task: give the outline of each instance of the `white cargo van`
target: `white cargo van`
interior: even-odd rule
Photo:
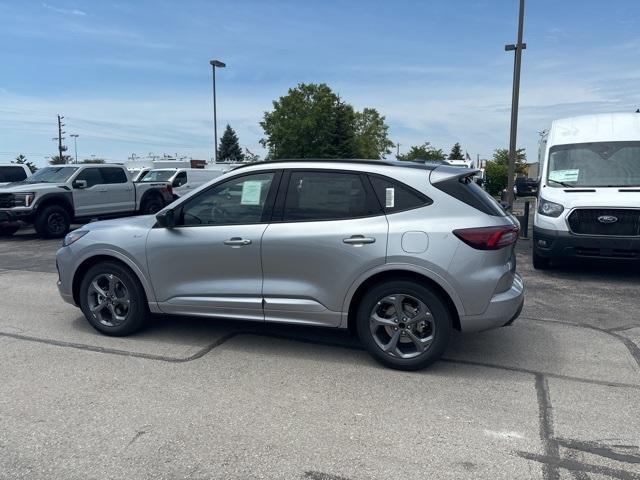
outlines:
[[[533,238],[533,264],[535,268],[548,268],[552,258],[569,257],[640,260],[640,113],[614,113],[582,116],[555,120],[547,133],[542,136],[539,151],[541,174],[537,209],[534,217]]]
[[[198,187],[223,174],[223,170],[213,169],[170,168],[163,168],[159,169],[152,169],[146,172],[137,182],[171,182],[175,198],[180,197]]]

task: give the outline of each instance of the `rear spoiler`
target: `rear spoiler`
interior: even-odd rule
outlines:
[[[475,175],[482,171],[479,169],[470,169],[462,167],[458,167],[442,165],[431,171],[430,176],[430,182],[434,185],[445,182],[456,182]]]

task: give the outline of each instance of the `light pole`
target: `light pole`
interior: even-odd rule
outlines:
[[[512,101],[510,135],[508,175],[508,182],[506,199],[511,207],[513,204],[514,196],[513,192],[517,149],[517,133],[518,111],[522,50],[526,49],[526,43],[523,43],[523,34],[524,18],[525,0],[520,0],[519,5],[518,39],[516,44],[505,45],[505,51],[515,51],[514,63]]]
[[[77,138],[80,136],[77,134],[69,134],[71,135],[69,136],[74,138],[74,147],[75,157],[75,161],[76,165],[78,163],[77,148]]]
[[[218,60],[211,60],[210,64],[212,67],[213,78],[212,82],[213,94],[213,105],[214,127],[214,162],[218,163],[217,162],[217,150],[218,146],[217,133],[217,123],[216,100],[216,90],[215,73],[216,67],[221,68],[226,67],[226,64]]]

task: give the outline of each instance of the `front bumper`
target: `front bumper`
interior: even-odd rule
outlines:
[[[30,223],[33,213],[32,209],[0,209],[0,223],[13,223],[19,221]]]
[[[533,233],[533,247],[537,255],[546,258],[571,257],[634,260],[640,260],[640,237],[623,237],[588,235],[577,235],[570,232],[545,229],[534,226]]]
[[[475,332],[497,328],[511,324],[521,313],[524,303],[524,284],[520,275],[516,273],[511,286],[508,290],[494,295],[484,313],[480,315],[464,316],[460,318],[461,331],[465,332]]]
[[[63,247],[56,253],[56,266],[58,273],[58,278],[57,285],[60,295],[64,301],[75,306],[77,306],[73,296],[73,278],[71,274],[71,267],[73,259],[70,247]]]

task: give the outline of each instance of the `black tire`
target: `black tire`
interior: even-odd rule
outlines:
[[[159,197],[154,196],[144,200],[141,208],[141,212],[146,215],[150,215],[155,214],[164,208],[164,203]]]
[[[71,220],[71,216],[64,207],[57,205],[51,205],[45,207],[38,213],[34,222],[34,226],[37,233],[44,238],[62,238],[69,232]]]
[[[539,270],[548,270],[551,266],[551,262],[549,258],[539,255],[534,248],[532,255],[532,262],[534,269]]]
[[[410,371],[421,369],[440,359],[448,345],[452,327],[452,318],[451,313],[440,295],[428,288],[410,280],[398,280],[381,283],[372,288],[361,300],[357,312],[357,325],[358,335],[365,349],[380,363],[391,368]],[[383,320],[395,322],[395,309],[387,299],[397,296],[405,298],[402,309],[402,316],[396,326],[377,326],[375,334],[372,330],[370,319],[374,311],[381,317],[382,309],[393,312],[390,317]],[[408,325],[413,319],[407,317],[407,309],[411,310],[411,303],[415,300],[421,301],[429,314],[428,324],[424,325],[421,332],[417,330],[418,325]],[[379,344],[380,336],[389,336],[388,341],[392,341],[394,335],[402,335],[396,338],[399,348],[395,353],[387,353]],[[415,342],[411,341],[407,329],[415,329],[411,331],[414,339],[424,334],[424,340],[432,337],[426,348],[420,353]],[[415,355],[410,358],[402,358],[402,355]],[[415,352],[409,352],[413,348]]]
[[[129,335],[141,329],[149,318],[149,312],[145,293],[140,281],[127,267],[117,262],[105,261],[95,265],[88,270],[82,280],[79,294],[80,306],[88,322],[98,331],[109,336],[124,336]],[[97,297],[96,293],[91,284],[97,281],[99,285],[103,287],[102,279],[106,280],[110,275],[125,286],[128,294],[129,302],[128,310],[122,322],[116,322],[111,313],[119,307],[114,307],[115,301],[111,302],[113,310],[108,306],[109,301],[105,300],[107,307],[92,312],[91,306],[95,307],[97,303],[101,303]],[[116,288],[113,295],[118,297],[118,288]],[[106,317],[111,317],[111,326],[109,322]],[[122,288],[119,294],[122,298]],[[108,311],[103,313],[104,309]]]
[[[16,233],[19,229],[21,225],[15,224],[7,224],[5,225],[0,225],[0,237],[7,237],[11,236]]]

